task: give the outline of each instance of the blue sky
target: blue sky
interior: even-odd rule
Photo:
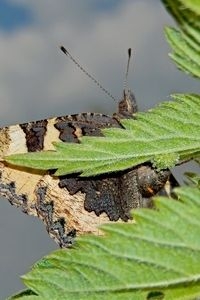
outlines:
[[[166,11],[159,0],[34,0],[0,0],[0,9],[0,123],[2,127],[13,124],[50,117],[82,112],[102,112],[106,114],[111,114],[116,111],[116,104],[83,75],[72,62],[67,59],[59,49],[59,45],[63,44],[91,74],[95,76],[115,97],[120,99],[122,92],[127,59],[127,50],[130,46],[134,50],[129,73],[129,86],[135,92],[140,110],[145,110],[154,106],[162,100],[169,100],[169,95],[174,92],[199,92],[199,82],[178,71],[168,56],[170,50],[165,40],[163,30],[164,26],[174,24],[172,19]],[[17,275],[25,273],[33,262],[56,247],[54,243],[48,236],[43,225],[39,220],[31,218],[20,212],[5,201],[0,201],[0,236],[1,240],[0,251],[0,298],[4,298],[22,287]]]
[[[0,3],[0,30],[2,30],[8,32],[13,30],[17,30],[18,28],[30,25],[32,21],[33,16],[27,6],[13,3],[9,1],[5,0],[1,0]]]
[[[13,30],[17,30],[25,26],[30,26],[33,21],[34,23],[34,16],[31,10],[27,4],[22,4],[7,0],[1,0],[0,3],[0,30],[4,31],[9,32]],[[111,10],[117,7],[117,6],[120,2],[120,0],[100,0],[102,1],[97,0],[93,0],[87,3],[88,7],[92,10],[99,11],[97,12],[107,11]]]
[[[1,0],[0,5],[0,42],[1,46],[0,61],[1,72],[0,89],[0,100],[4,108],[0,112],[0,121],[2,125],[44,118],[49,116],[73,113],[84,111],[98,111],[111,114],[116,109],[116,105],[91,82],[59,51],[59,45],[63,43],[79,61],[117,98],[121,98],[127,57],[127,48],[132,47],[133,53],[129,75],[129,85],[135,91],[139,104],[139,108],[143,110],[148,108],[165,98],[175,90],[187,89],[187,84],[190,80],[187,76],[176,70],[168,56],[169,49],[165,40],[163,32],[164,25],[171,24],[172,20],[158,0],[113,0],[109,1],[103,0],[48,0],[28,0]],[[176,83],[173,77],[176,76]],[[171,72],[170,77],[167,72]]]

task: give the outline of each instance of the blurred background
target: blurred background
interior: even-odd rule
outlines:
[[[199,83],[195,80],[177,70],[168,56],[170,50],[165,40],[163,30],[165,25],[174,25],[173,20],[166,11],[160,0],[60,0],[55,1],[33,0],[0,0],[0,127],[55,116],[83,112],[102,112],[106,114],[111,114],[116,111],[117,104],[93,84],[59,49],[59,45],[64,45],[91,74],[118,99],[122,98],[123,82],[126,70],[127,56],[127,50],[130,46],[133,51],[129,74],[129,86],[135,93],[138,103],[139,109],[144,111],[154,106],[160,101],[169,100],[169,94],[176,92],[199,92]],[[57,247],[47,234],[42,222],[37,219],[26,215],[11,205],[4,199],[0,199],[0,300],[23,288],[19,276],[28,271],[31,265],[43,256]],[[176,176],[184,171],[187,166],[181,166],[173,171]]]

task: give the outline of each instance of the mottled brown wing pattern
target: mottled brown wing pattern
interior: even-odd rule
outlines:
[[[60,179],[49,175],[48,172],[41,172],[10,166],[2,162],[0,164],[0,195],[8,199],[10,203],[21,208],[23,212],[32,215],[37,216],[45,222],[49,234],[53,236],[58,244],[62,246],[68,245],[73,237],[75,236],[75,232],[80,233],[98,233],[97,225],[107,221],[108,223],[109,219],[104,213],[99,219],[94,212],[88,213],[84,208],[84,201],[85,195],[80,191],[70,194],[66,188],[59,188]],[[83,134],[96,135],[101,135],[100,128],[112,126],[118,126],[118,122],[110,117],[99,114],[82,114],[78,115],[68,116],[63,117],[11,126],[0,129],[0,141],[1,157],[11,154],[53,149],[52,142],[59,141],[78,142],[78,137]]]
[[[98,227],[102,223],[121,220],[126,221],[130,219],[130,209],[151,205],[148,199],[162,189],[170,175],[169,171],[165,170],[158,173],[148,164],[127,170],[123,172],[112,173],[90,178],[81,178],[76,175],[58,177],[52,176],[52,171],[45,172],[10,166],[3,162],[0,162],[0,195],[5,197],[11,204],[21,208],[22,211],[30,215],[36,216],[43,220],[49,233],[61,247],[68,247],[72,243],[75,236],[86,233],[100,234]],[[112,117],[106,115],[94,113],[83,113],[75,115],[71,115],[6,127],[0,129],[0,159],[9,154],[30,152],[53,149],[52,142],[58,141],[78,143],[80,137],[85,135],[92,136],[102,136],[101,129],[107,127],[118,127],[123,128],[119,120],[124,117],[132,117],[136,109],[136,104],[135,99],[129,91],[124,93],[124,97],[119,104],[119,112]]]

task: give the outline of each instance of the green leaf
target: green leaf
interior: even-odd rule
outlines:
[[[154,157],[153,162],[153,166],[157,167],[158,170],[161,170],[166,168],[166,164],[168,167],[169,168],[174,167],[175,164],[178,163],[179,159],[179,155],[176,153],[172,153],[168,154],[160,155],[158,157],[156,156]]]
[[[54,143],[55,151],[46,151],[37,153],[19,154],[9,156],[4,159],[10,163],[26,167],[46,170],[51,169],[57,169],[56,175],[62,175],[83,172],[82,176],[88,176],[126,169],[151,160],[158,168],[168,168],[173,166],[178,160],[182,161],[196,157],[200,155],[200,96],[191,94],[186,95],[178,94],[173,96],[174,102],[165,102],[145,113],[137,113],[137,120],[129,119],[121,121],[126,130],[117,128],[111,128],[103,130],[105,137],[85,137],[81,138],[81,144],[65,143]]]
[[[170,55],[177,65],[179,69],[193,76],[200,78],[200,21],[200,4],[199,0],[162,0],[166,7],[172,15],[178,24],[179,28],[178,30],[170,27],[167,27],[165,31],[167,39],[173,50],[173,53]]]
[[[185,172],[184,174],[188,180],[188,181],[185,182],[190,185],[192,184],[198,187],[199,189],[200,187],[200,175],[192,172]]]
[[[190,9],[195,13],[199,15],[200,13],[200,1],[198,0],[180,0],[182,4],[183,2],[184,6]]]
[[[41,298],[37,296],[39,295],[37,295],[30,290],[24,290],[18,293],[19,294],[14,295],[11,297],[7,298],[7,300],[15,300],[19,299],[28,300],[38,300]]]
[[[39,299],[146,299],[150,292],[148,299],[160,299],[149,297],[156,293],[165,295],[165,299],[193,299],[200,296],[200,218],[200,190],[196,188],[183,187],[175,190],[181,201],[177,201],[159,196],[155,203],[158,210],[139,209],[134,211],[134,217],[137,223],[119,223],[100,226],[106,235],[102,237],[90,236],[80,238],[74,249],[56,251],[37,263],[29,273],[23,276],[24,284],[35,293],[39,295]]]

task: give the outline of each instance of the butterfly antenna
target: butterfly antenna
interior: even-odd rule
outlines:
[[[124,90],[126,93],[128,86],[128,76],[130,63],[131,55],[131,48],[129,48],[128,51],[128,59],[126,72],[124,82]]]
[[[64,46],[60,46],[61,51],[71,59],[79,69],[91,79],[95,84],[111,98],[115,101],[116,101],[116,98],[107,90],[90,74],[78,63],[76,59],[74,59],[74,58]]]

